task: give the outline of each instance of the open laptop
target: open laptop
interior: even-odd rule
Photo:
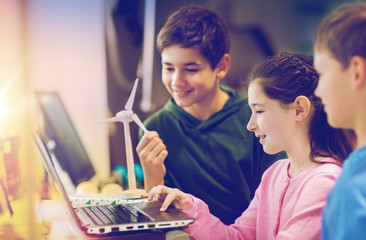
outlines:
[[[88,234],[105,234],[119,232],[150,230],[181,227],[186,226],[194,221],[192,218],[190,218],[181,211],[171,206],[164,212],[160,212],[161,202],[144,202],[121,204],[117,204],[81,207],[74,208],[71,203],[57,172],[51,156],[44,141],[39,134],[35,132],[33,135],[35,142],[41,154],[43,163],[47,172],[59,190],[62,197],[66,204],[67,212],[80,228]]]
[[[89,180],[95,176],[95,170],[87,152],[70,116],[60,96],[57,92],[41,91],[36,91],[35,94],[37,104],[38,104],[43,121],[42,137],[46,140],[52,140],[53,142],[52,154],[54,154],[56,166],[59,166],[69,176],[60,175],[61,179],[68,193],[75,191],[76,186],[81,183]],[[68,181],[64,181],[66,177]]]

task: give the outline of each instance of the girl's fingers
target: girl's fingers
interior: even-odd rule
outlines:
[[[166,197],[160,209],[160,211],[165,211],[173,201],[177,199],[177,194],[172,191],[166,196]]]
[[[160,199],[158,198],[163,199],[163,203],[160,209],[160,211],[164,211],[173,203],[177,208],[181,209],[187,207],[183,205],[190,205],[185,201],[187,200],[185,194],[180,191],[177,189],[172,189],[165,186],[159,185],[160,186],[156,186],[151,189],[148,195],[148,200],[151,201],[157,201]]]

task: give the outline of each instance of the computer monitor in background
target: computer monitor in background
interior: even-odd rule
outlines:
[[[57,92],[36,92],[35,95],[41,111],[44,121],[43,138],[55,143],[53,147],[52,151],[62,169],[67,172],[75,187],[82,182],[90,180],[95,174],[94,168],[82,143],[62,101]]]

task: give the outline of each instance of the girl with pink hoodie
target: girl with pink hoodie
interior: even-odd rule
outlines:
[[[266,153],[273,154],[283,151],[287,153],[288,158],[275,162],[264,174],[254,197],[249,206],[233,224],[225,225],[217,218],[210,214],[208,207],[203,201],[189,194],[160,185],[153,188],[148,195],[148,199],[152,201],[163,200],[161,211],[165,211],[171,203],[195,219],[195,222],[185,229],[193,239],[292,239],[320,239],[322,210],[325,205],[328,194],[333,187],[342,169],[342,162],[348,156],[352,149],[343,130],[333,128],[328,125],[325,112],[319,98],[313,94],[318,82],[318,75],[312,66],[313,62],[312,57],[299,54],[290,54],[285,52],[268,58],[254,68],[248,78],[248,103],[252,111],[251,117],[247,125],[247,129],[253,132],[259,139]]]

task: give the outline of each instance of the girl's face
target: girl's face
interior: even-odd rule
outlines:
[[[219,88],[219,80],[217,76],[218,71],[212,69],[209,63],[200,53],[198,49],[194,48],[182,48],[177,45],[165,47],[161,55],[162,59],[162,80],[166,88],[174,99],[177,105],[183,108],[192,106],[193,104],[203,108],[211,103]]]
[[[274,154],[283,151],[287,151],[292,140],[295,127],[295,122],[293,119],[293,112],[297,111],[292,108],[288,108],[281,105],[279,101],[268,98],[264,92],[260,83],[261,79],[256,79],[250,83],[248,90],[248,102],[252,112],[251,117],[247,125],[247,129],[254,132],[263,146],[263,150],[268,154]]]

